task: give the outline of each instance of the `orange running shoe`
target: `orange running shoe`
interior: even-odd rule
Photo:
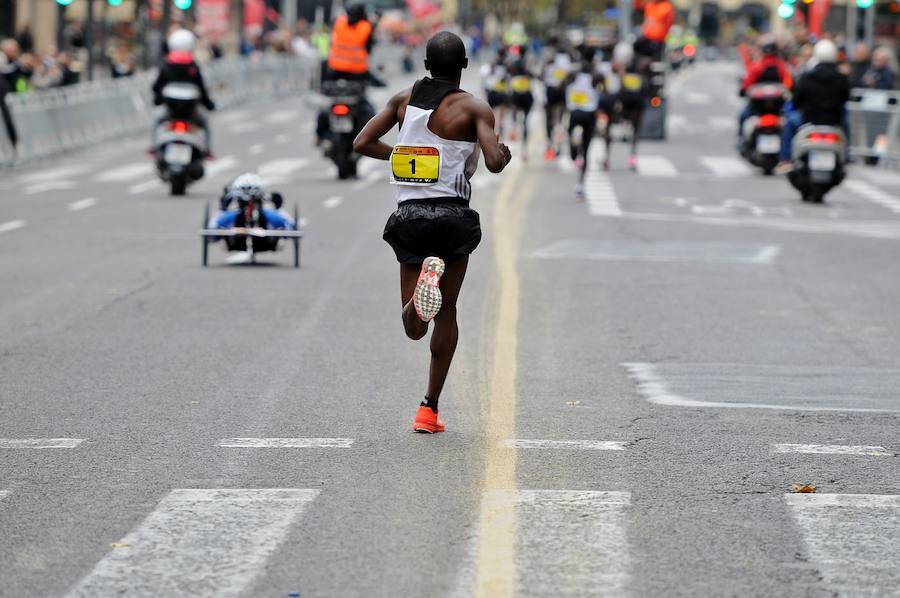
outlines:
[[[445,270],[445,262],[439,257],[428,257],[423,262],[421,271],[413,297],[413,304],[419,318],[425,322],[429,322],[439,313],[442,303],[442,296],[439,287],[439,281]]]
[[[445,431],[445,424],[431,408],[427,406],[422,405],[418,408],[412,428],[415,432],[435,434]]]
[[[547,148],[544,155],[544,159],[549,162],[552,161],[556,159],[556,152],[551,148]]]

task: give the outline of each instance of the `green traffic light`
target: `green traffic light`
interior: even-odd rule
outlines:
[[[57,4],[63,6],[69,6],[75,0],[56,0]]]
[[[796,0],[782,0],[782,3],[785,5],[793,6],[795,4]]]
[[[856,0],[856,4],[859,8],[863,9],[867,9],[872,7],[874,4],[874,0]]]
[[[192,4],[192,0],[174,0],[174,3],[177,8],[181,10],[188,10]]]
[[[785,3],[779,6],[777,10],[778,16],[783,19],[788,19],[793,16],[795,11],[793,5]]]
[[[111,6],[119,6],[122,4],[123,0],[107,0],[108,4]]]

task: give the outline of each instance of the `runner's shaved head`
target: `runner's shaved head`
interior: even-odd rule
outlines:
[[[448,31],[440,31],[429,39],[426,46],[426,52],[425,65],[432,75],[438,77],[449,77],[458,76],[462,69],[466,68],[468,63],[465,46],[460,37]]]

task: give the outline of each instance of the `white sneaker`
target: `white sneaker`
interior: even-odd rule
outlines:
[[[439,313],[442,303],[442,296],[439,286],[439,281],[445,270],[445,262],[439,257],[429,257],[424,260],[413,298],[413,304],[419,318],[425,322],[429,322]]]

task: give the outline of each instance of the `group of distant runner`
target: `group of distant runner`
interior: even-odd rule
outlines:
[[[637,165],[637,144],[642,115],[650,93],[650,65],[654,59],[655,49],[643,40],[634,43],[622,42],[600,46],[582,43],[576,46],[552,36],[538,55],[532,56],[525,45],[500,46],[492,60],[481,66],[481,75],[487,102],[495,112],[498,135],[513,142],[521,137],[524,146],[528,141],[528,116],[535,103],[535,91],[542,91],[546,128],[545,160],[554,161],[563,150],[564,140],[568,141],[569,152],[579,174],[576,195],[580,200],[584,194],[583,183],[588,164],[588,152],[599,125],[606,149],[601,165],[607,171],[610,167],[613,123],[626,123],[631,129],[628,167],[633,170]],[[522,152],[523,159],[527,159],[527,152]]]

